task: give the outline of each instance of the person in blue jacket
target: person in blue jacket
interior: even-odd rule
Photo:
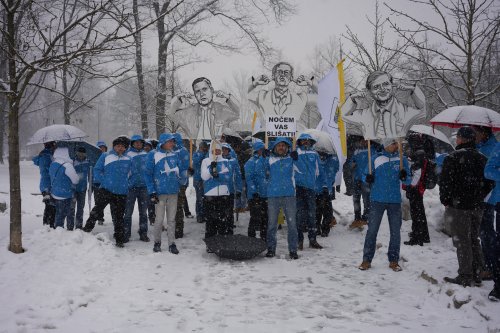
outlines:
[[[193,154],[192,161],[192,168],[191,172],[193,175],[193,187],[195,188],[196,196],[196,203],[195,207],[196,215],[196,219],[198,223],[203,223],[203,197],[204,193],[203,186],[203,180],[201,177],[201,165],[203,160],[208,157],[208,143],[205,141],[200,141],[197,151]]]
[[[144,173],[147,154],[144,150],[144,140],[141,135],[133,135],[130,139],[131,145],[126,154],[131,159],[131,171],[128,180],[128,190],[125,213],[124,219],[125,233],[125,243],[128,242],[131,236],[132,218],[136,201],[138,206],[139,214],[139,229],[138,231],[141,241],[149,242],[150,240],[147,234],[148,230],[148,223],[147,208],[150,201],[144,178]]]
[[[323,237],[328,237],[330,230],[333,217],[333,212],[332,201],[335,197],[335,190],[333,187],[336,175],[339,169],[339,162],[337,156],[326,152],[318,152],[320,159],[319,167],[320,169],[320,176],[317,178],[315,190],[316,194],[316,222],[318,233]]]
[[[50,194],[51,193],[50,182],[49,168],[52,162],[54,152],[57,147],[56,142],[48,142],[44,144],[44,148],[39,154],[32,159],[35,165],[39,167],[40,177],[39,189],[42,195],[42,200],[45,205],[43,216],[43,224],[48,225],[53,228],[54,227],[55,215],[56,214],[55,205]]]
[[[175,243],[175,219],[179,189],[182,182],[181,169],[181,162],[178,155],[175,151],[175,138],[173,134],[169,133],[162,133],[159,138],[158,148],[154,151],[150,152],[147,157],[146,166],[144,175],[148,193],[152,202],[156,205],[156,217],[153,234],[154,241],[153,252],[161,252],[161,235],[163,230],[165,215],[166,213],[166,225],[168,248],[169,252],[173,254],[178,254],[179,252]]]
[[[232,163],[226,159],[222,157],[222,147],[220,143],[216,142],[212,142],[213,146],[209,151],[209,156],[202,161],[201,170],[201,176],[204,182],[204,200],[203,204],[205,224],[205,239],[209,238],[216,235],[227,235],[230,231],[230,219],[227,207],[230,206],[230,193],[229,189],[231,180],[233,174]],[[207,252],[211,251],[207,247]]]
[[[101,183],[96,183],[96,180],[94,176],[93,179],[92,186],[92,190],[94,197],[94,204],[95,206],[97,201],[102,201],[101,195],[100,184]],[[102,153],[106,153],[108,151],[108,147],[104,141],[97,141],[96,143],[96,147],[100,149]],[[104,211],[100,211],[102,212],[98,212],[98,224],[103,226],[104,222]]]
[[[483,214],[480,229],[480,237],[484,260],[484,266],[480,276],[481,276],[482,280],[490,280],[494,277],[492,273],[493,267],[493,263],[495,256],[495,250],[496,232],[494,227],[495,213],[495,208],[496,204],[489,201],[486,201],[483,205]],[[497,141],[490,127],[478,126],[473,126],[476,137],[476,148],[484,155],[489,158],[495,148]]]
[[[304,238],[303,231],[307,226],[309,243],[309,248],[321,249],[322,247],[316,240],[317,233],[316,224],[316,197],[315,190],[317,178],[321,176],[319,167],[320,161],[319,154],[312,148],[316,141],[308,134],[302,133],[297,140],[297,149],[289,154],[294,161],[296,168],[294,175],[296,186],[297,220],[298,234],[298,249],[302,251]]]
[[[76,157],[73,163],[74,168],[79,177],[79,181],[75,188],[73,200],[72,200],[70,213],[67,220],[68,222],[68,226],[73,226],[74,224],[76,229],[81,229],[83,226],[83,217],[84,209],[86,198],[86,193],[88,184],[88,180],[90,167],[90,163],[88,159],[87,160],[86,149],[83,147],[79,147],[76,152]],[[76,226],[74,222],[76,218]],[[76,210],[76,216],[74,215]]]
[[[357,142],[357,147],[352,157],[352,167],[354,171],[353,180],[354,178],[353,189],[354,221],[351,223],[350,228],[361,228],[368,224],[368,218],[370,210],[370,187],[364,180],[364,173],[368,163],[368,147],[367,140],[364,139]],[[372,157],[376,152],[375,147],[371,146],[370,152]],[[361,208],[361,197],[363,202],[363,211]]]
[[[231,163],[232,169],[232,175],[230,179],[229,187],[230,197],[230,203],[227,209],[227,215],[229,219],[228,223],[229,225],[229,234],[233,234],[234,224],[234,216],[233,212],[235,207],[235,200],[239,200],[241,198],[243,185],[242,184],[242,176],[238,160],[230,152],[234,152],[231,146],[227,143],[222,143],[222,157],[226,159]]]
[[[130,143],[129,137],[121,136],[113,140],[113,148],[109,152],[101,154],[94,168],[94,179],[100,184],[101,194],[100,200],[96,204],[90,214],[82,231],[88,232],[92,231],[98,218],[100,212],[109,204],[110,206],[112,218],[114,226],[114,236],[117,247],[123,248],[125,240],[124,227],[124,217],[128,188],[128,177],[132,167],[131,158],[125,155]]]
[[[155,204],[148,199],[148,209],[147,207],[148,213],[148,219],[151,226],[154,225],[155,215]],[[152,139],[145,139],[144,148],[144,152],[148,153],[154,149],[153,147],[153,143]]]
[[[73,220],[68,219],[71,209],[71,204],[75,187],[79,183],[79,178],[73,166],[73,161],[70,159],[68,149],[67,147],[59,147],[54,152],[54,160],[51,164],[49,170],[51,185],[51,195],[55,202],[56,211],[54,228],[60,227],[63,228],[65,218],[67,221],[67,230],[74,230]]]
[[[273,143],[271,155],[266,159],[265,166],[265,175],[267,179],[268,213],[267,245],[268,249],[266,256],[270,258],[275,256],[276,252],[277,241],[276,237],[279,211],[283,209],[285,215],[288,228],[288,237],[287,235],[289,255],[291,259],[298,259],[297,249],[298,247],[298,231],[296,221],[297,210],[296,208],[297,202],[295,196],[295,184],[294,177],[295,161],[290,157],[291,143],[288,138],[279,137]]]
[[[399,264],[400,242],[400,230],[402,222],[401,203],[401,187],[402,183],[409,185],[411,181],[409,166],[407,159],[403,157],[402,168],[400,171],[400,158],[398,152],[398,145],[395,139],[382,139],[384,150],[372,156],[371,160],[372,170],[371,175],[368,171],[368,167],[365,171],[366,176],[365,181],[371,185],[371,190],[370,197],[371,203],[368,227],[367,233],[365,238],[362,263],[359,267],[360,271],[370,269],[372,260],[375,254],[377,234],[385,211],[387,211],[390,233],[390,241],[388,249],[388,254],[389,266],[393,271],[397,272],[402,270]]]
[[[173,133],[175,144],[174,151],[178,154],[179,158],[179,170],[181,178],[180,179],[181,182],[178,195],[176,216],[175,219],[176,223],[175,230],[175,238],[183,238],[184,232],[184,221],[185,209],[188,204],[186,194],[186,190],[189,184],[188,179],[189,157],[189,151],[184,147],[181,134],[179,133]]]
[[[495,147],[491,153],[485,168],[484,173],[485,178],[495,181],[495,186],[490,194],[488,198],[488,202],[495,205],[497,213],[496,218],[496,229],[494,247],[494,256],[492,262],[492,272],[494,283],[494,287],[488,296],[491,301],[500,302],[500,214],[498,214],[500,211],[500,143],[496,143]]]
[[[248,227],[248,237],[256,237],[256,230],[259,230],[260,236],[261,239],[266,240],[267,235],[268,215],[267,192],[267,181],[265,175],[266,152],[264,143],[260,140],[253,143],[253,155],[244,165],[247,195],[250,212],[250,219]]]

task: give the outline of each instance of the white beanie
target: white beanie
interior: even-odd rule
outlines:
[[[385,148],[393,144],[394,143],[395,143],[398,141],[394,138],[385,138],[381,140],[381,143],[383,146]]]

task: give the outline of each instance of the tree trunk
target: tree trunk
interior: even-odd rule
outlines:
[[[166,33],[164,23],[164,19],[163,17],[157,21],[157,25],[159,41],[158,54],[158,76],[157,83],[156,106],[156,134],[158,137],[165,132],[166,124],[165,108],[166,104],[166,88],[167,84],[166,71],[167,50],[168,46],[165,42]]]
[[[22,245],[22,226],[21,203],[20,173],[19,158],[19,108],[21,97],[18,90],[17,73],[15,57],[16,51],[16,38],[15,11],[8,11],[7,15],[8,45],[8,62],[10,93],[8,94],[9,112],[9,134],[8,138],[9,154],[9,169],[10,191],[10,239],[9,250],[14,253],[20,253],[24,252]],[[13,0],[8,0],[9,8],[13,8]]]
[[[135,64],[136,66],[138,86],[139,91],[140,109],[141,128],[142,134],[144,138],[149,138],[148,120],[145,91],[144,77],[142,63],[142,38],[140,30],[141,26],[138,9],[138,5],[137,0],[133,0],[133,12],[136,29],[137,32],[134,35],[136,50]]]
[[[4,164],[4,158],[3,160],[4,150],[5,127],[5,120],[7,103],[6,101],[5,94],[1,94],[0,99],[0,164]]]

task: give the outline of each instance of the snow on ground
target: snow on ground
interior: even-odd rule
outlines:
[[[383,221],[378,240],[381,246],[377,251],[371,271],[361,272],[357,268],[361,261],[365,231],[352,231],[347,228],[353,217],[351,198],[340,194],[333,205],[342,215],[328,238],[317,238],[324,250],[313,250],[306,247],[297,261],[286,260],[286,227],[278,233],[277,258],[269,259],[263,255],[251,261],[241,262],[220,259],[213,254],[206,254],[203,241],[204,225],[187,218],[185,222],[185,238],[176,241],[181,254],[174,256],[165,250],[157,255],[152,252],[152,243],[139,242],[137,233],[124,249],[115,248],[112,241],[112,225],[108,208],[104,226],[97,226],[90,235],[80,231],[52,230],[41,225],[42,208],[41,197],[29,194],[37,191],[38,171],[30,162],[21,165],[23,210],[23,244],[28,252],[18,255],[7,252],[9,221],[8,213],[0,213],[0,332],[139,332],[341,332],[358,331],[381,332],[500,332],[500,304],[491,302],[486,298],[493,285],[490,280],[478,288],[464,288],[442,282],[443,276],[456,276],[457,262],[451,239],[435,230],[442,213],[436,190],[426,196],[426,207],[431,226],[431,243],[421,247],[401,246],[403,272],[396,273],[387,268],[388,224]],[[0,164],[0,192],[8,191],[8,169]],[[245,234],[249,216],[245,213],[240,215],[235,232]],[[403,222],[402,239],[406,241],[411,222]],[[194,210],[194,190],[189,187],[188,192],[191,210]],[[10,201],[7,196],[0,193],[0,200]],[[135,231],[138,223],[136,215],[133,220]],[[457,309],[460,302],[468,302]]]

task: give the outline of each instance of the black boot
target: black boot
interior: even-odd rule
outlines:
[[[298,254],[296,254],[298,253],[293,251],[289,253],[290,259],[291,259],[295,260],[299,258]]]
[[[161,252],[161,242],[156,242],[154,243],[153,252]]]
[[[404,244],[407,245],[412,246],[416,245],[423,246],[423,242],[413,238],[410,238],[408,241],[404,241]]]
[[[472,279],[466,278],[460,275],[454,278],[446,277],[443,280],[449,283],[460,285],[461,285],[465,288],[466,287],[470,287],[472,284]]]

